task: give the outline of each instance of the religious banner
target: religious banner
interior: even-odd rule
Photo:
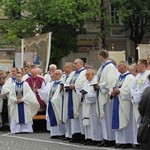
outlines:
[[[13,66],[13,60],[5,59],[0,59],[0,70],[7,71],[11,71],[11,70]]]
[[[48,68],[50,56],[51,48],[51,34],[53,33],[49,32],[51,33],[42,34],[38,34],[38,32],[35,36],[31,37],[22,39],[22,51],[21,55],[22,61],[22,66],[24,61],[29,62],[32,64],[34,64],[38,67],[39,67],[44,71],[42,72],[46,72]]]
[[[115,61],[117,64],[121,61],[125,61],[126,60],[125,51],[108,51],[109,53],[109,58]]]
[[[15,67],[20,68],[22,68],[22,63],[21,56],[21,52],[15,52]]]
[[[150,55],[150,45],[148,44],[139,44],[137,48],[138,52],[138,59],[147,59]]]

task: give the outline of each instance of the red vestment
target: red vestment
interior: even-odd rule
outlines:
[[[43,81],[45,85],[45,82],[43,78],[42,77],[38,77],[34,78],[32,76],[26,79],[26,80],[29,84],[29,85],[33,91],[34,93],[34,89],[41,89],[43,83]],[[45,108],[46,106],[45,102],[41,99],[37,91],[35,92],[36,96],[36,97],[40,105],[40,108]]]

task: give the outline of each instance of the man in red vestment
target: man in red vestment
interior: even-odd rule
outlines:
[[[38,76],[38,72],[37,68],[33,69],[31,71],[31,77],[27,78],[26,80],[29,84],[29,85],[34,93],[36,94],[36,97],[40,105],[40,110],[38,111],[42,111],[45,110],[46,104],[45,106],[45,102],[41,99],[39,95],[39,91],[43,89],[45,86],[45,82],[43,78]]]

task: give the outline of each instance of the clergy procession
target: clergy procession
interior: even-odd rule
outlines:
[[[78,58],[71,62],[66,62],[63,69],[59,69],[55,64],[50,64],[48,73],[43,73],[41,69],[34,65],[30,64],[25,64],[24,68],[19,68],[13,67],[8,75],[4,71],[0,70],[0,130],[10,130],[11,134],[26,133],[33,133],[33,117],[36,115],[45,115],[47,130],[50,132],[44,134],[49,134],[50,138],[57,139],[67,140],[71,143],[81,143],[79,144],[101,147],[109,147],[125,149],[133,148],[134,149],[142,149],[146,150],[147,146],[145,147],[137,141],[137,134],[139,125],[142,121],[143,117],[141,111],[145,105],[143,105],[143,93],[150,85],[149,81],[150,77],[150,73],[148,63],[149,60],[143,59],[138,60],[138,62],[130,65],[125,61],[120,61],[117,65],[109,57],[108,51],[104,50],[99,50],[98,57],[100,67],[99,69],[95,68],[89,63],[84,63],[82,59]]]

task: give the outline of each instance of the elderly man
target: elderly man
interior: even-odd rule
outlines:
[[[97,104],[97,112],[100,117],[100,118],[102,125],[103,136],[104,142],[99,145],[100,146],[105,146],[107,147],[115,145],[115,133],[113,129],[112,131],[112,125],[111,127],[112,120],[111,115],[112,117],[112,110],[113,104],[110,100],[110,96],[113,89],[113,87],[114,87],[118,77],[118,71],[112,62],[108,59],[109,57],[109,55],[107,51],[105,50],[100,50],[98,55],[101,66],[97,74],[97,80],[98,84],[94,86],[95,90],[97,91],[97,95],[99,98],[99,100]]]
[[[128,66],[127,62],[123,61],[118,64],[118,71],[120,72],[120,76],[119,76],[115,86],[111,94],[111,96],[113,100],[113,109],[112,124],[112,128],[115,129],[115,135],[116,143],[119,145],[116,145],[116,148],[123,148],[123,149],[132,147],[133,139],[132,131],[131,114],[132,116],[131,107],[131,95],[130,86],[134,80],[135,78],[128,70]]]
[[[138,144],[137,141],[137,131],[138,125],[141,120],[140,121],[140,116],[138,111],[138,107],[141,97],[142,94],[144,90],[148,85],[149,87],[149,82],[147,77],[150,73],[147,69],[147,60],[143,59],[142,59],[138,61],[137,66],[137,71],[139,72],[135,79],[135,80],[131,85],[131,92],[133,108],[133,130],[134,140],[133,144]]]
[[[55,64],[51,64],[50,66],[49,64],[49,72],[48,73],[44,75],[44,79],[46,83],[47,84],[52,81],[53,81],[52,78],[53,73],[56,71],[57,67]]]
[[[81,91],[80,91],[82,95],[82,99],[83,107],[82,111],[83,125],[85,128],[85,136],[86,142],[85,144],[95,145],[99,142],[103,140],[102,131],[102,129],[100,121],[98,116],[96,112],[96,105],[97,97],[96,92],[93,87],[92,85],[96,83],[97,83],[97,79],[96,79],[94,70],[88,69],[86,72],[86,79],[87,79],[84,83]]]
[[[80,139],[82,139],[85,137],[80,135],[82,134],[80,133],[84,134],[84,130],[82,122],[82,115],[81,117],[82,112],[81,100],[79,97],[79,93],[82,87],[82,86],[86,79],[86,75],[85,77],[86,72],[85,68],[83,66],[84,62],[80,59],[79,58],[74,60],[74,66],[76,70],[73,74],[67,86],[65,86],[65,88],[68,92],[68,119],[71,119],[71,132],[73,136],[73,138],[69,141],[72,142],[78,142],[80,141],[79,136],[83,138]]]
[[[10,125],[11,133],[20,133],[25,132],[23,133],[33,132],[32,125],[32,117],[36,114],[40,107],[35,96],[27,82],[22,81],[22,77],[21,73],[17,73],[16,78],[16,80],[11,86],[9,97],[8,105],[10,110]]]
[[[47,124],[47,129],[51,131],[50,132],[51,138],[58,138],[59,136],[63,136],[65,134],[64,125],[65,124],[62,124],[61,116],[62,114],[62,99],[60,91],[60,86],[62,74],[62,71],[58,69],[54,72],[54,81],[50,83],[50,82],[47,84],[45,88],[41,91],[40,95],[41,97],[45,102],[47,106],[46,116]]]
[[[39,111],[44,111],[46,106],[44,101],[40,98],[39,94],[40,90],[42,90],[45,86],[45,82],[43,78],[38,76],[38,71],[36,67],[35,69],[31,69],[31,77],[27,78],[26,80],[29,84],[29,85],[34,93],[35,93],[37,99],[40,105],[40,107]]]
[[[68,118],[68,110],[67,112],[68,108],[68,90],[67,92],[64,88],[64,86],[69,84],[71,78],[74,72],[73,69],[73,63],[71,62],[66,62],[64,66],[64,70],[65,74],[63,77],[62,82],[63,84],[61,88],[62,88],[62,94],[64,98],[63,101],[63,119],[62,119],[65,124],[65,136],[66,138],[64,139],[68,139],[72,137],[71,130],[71,119]]]

